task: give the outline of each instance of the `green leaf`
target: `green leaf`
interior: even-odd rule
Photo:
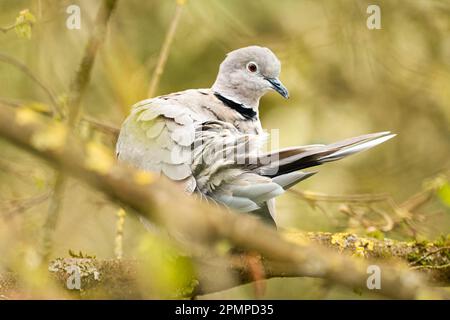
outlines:
[[[384,234],[382,231],[378,230],[373,230],[375,231],[371,231],[367,233],[367,236],[380,240],[384,240],[385,235]]]
[[[35,174],[37,175],[32,176],[35,187],[39,190],[44,190],[44,189],[46,185],[46,178],[41,175]]]
[[[169,239],[159,237],[149,234],[145,234],[141,239],[139,244],[136,248],[134,254],[138,256],[141,262],[138,272],[139,286],[150,296],[154,298],[179,298],[187,296],[192,293],[198,283],[196,282],[194,274],[194,267],[190,258],[182,253]]]
[[[36,19],[32,13],[27,9],[25,9],[20,12],[18,17],[16,18],[15,29],[17,35],[22,38],[30,39],[31,37],[31,30],[32,26],[36,21]]]
[[[450,184],[447,182],[445,182],[445,183],[441,185],[437,191],[438,196],[443,203],[447,206],[450,207]]]

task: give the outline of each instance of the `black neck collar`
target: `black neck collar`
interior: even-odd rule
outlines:
[[[215,91],[214,95],[227,106],[236,111],[240,114],[246,119],[255,119],[257,118],[257,114],[252,108],[248,108],[244,107],[244,105],[240,103],[238,103],[225,97],[219,93]]]

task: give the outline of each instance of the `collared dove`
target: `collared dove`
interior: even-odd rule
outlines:
[[[302,171],[302,169],[341,159],[354,153],[368,149],[393,137],[388,131],[360,136],[327,145],[314,145],[293,147],[267,153],[259,152],[267,139],[267,135],[263,132],[258,114],[259,100],[267,91],[274,90],[288,99],[288,91],[279,80],[280,62],[270,49],[257,46],[250,46],[230,52],[221,64],[215,83],[208,89],[192,89],[141,101],[134,105],[130,114],[123,124],[118,140],[116,149],[119,160],[143,170],[161,173],[173,180],[182,183],[187,193],[198,193],[203,198],[209,199],[239,211],[253,213],[270,223],[275,224],[274,198],[292,186],[316,173]]]

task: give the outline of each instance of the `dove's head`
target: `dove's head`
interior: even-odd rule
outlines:
[[[267,48],[256,46],[251,46],[235,50],[227,54],[226,59],[221,63],[218,75],[212,89],[223,96],[236,102],[241,103],[249,107],[258,108],[259,100],[267,91],[274,90],[286,98],[288,98],[288,91],[279,80],[280,68],[280,62],[273,52]]]

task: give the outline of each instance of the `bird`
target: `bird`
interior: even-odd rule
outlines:
[[[183,191],[236,211],[251,214],[276,227],[275,198],[293,186],[318,172],[304,170],[341,159],[353,154],[366,150],[390,139],[396,135],[387,131],[363,135],[332,143],[290,147],[268,152],[261,151],[269,138],[260,121],[259,110],[260,99],[270,91],[275,91],[285,98],[289,98],[288,90],[280,80],[281,62],[269,48],[258,46],[249,46],[229,52],[221,64],[215,81],[210,88],[186,90],[143,100],[135,104],[121,128],[116,146],[116,154],[119,160],[139,169],[163,175],[183,187]]]

